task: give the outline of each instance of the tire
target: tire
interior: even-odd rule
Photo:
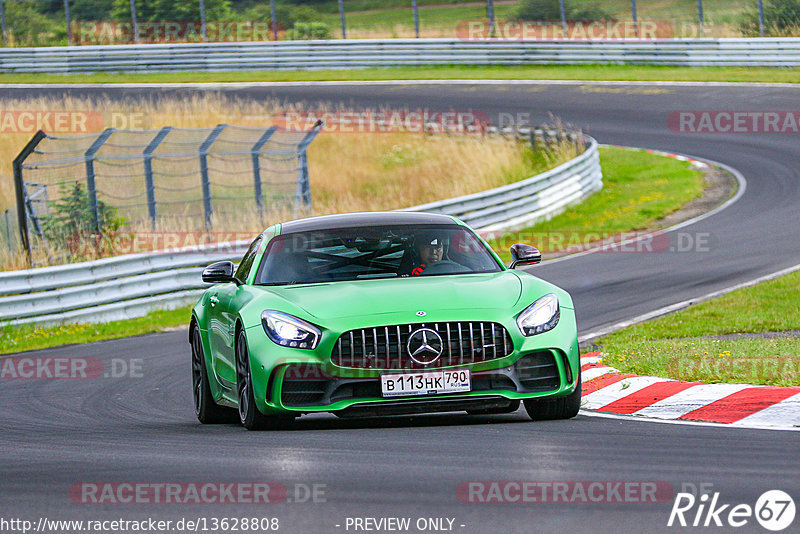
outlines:
[[[244,331],[240,330],[236,337],[236,360],[238,407],[239,422],[248,430],[273,430],[290,428],[295,416],[287,415],[264,415],[257,408],[253,391],[251,378],[249,353]]]
[[[581,389],[582,383],[579,378],[575,391],[568,396],[551,399],[528,399],[524,400],[525,409],[532,420],[552,420],[569,419],[575,417],[579,412],[581,401]]]
[[[511,402],[509,406],[500,408],[466,410],[467,414],[472,415],[487,415],[504,414],[516,412],[520,405],[520,400],[516,400]]]
[[[210,390],[209,381],[199,330],[195,324],[191,330],[192,376],[193,397],[195,413],[201,424],[209,424],[237,423],[238,419],[234,409],[217,405]]]

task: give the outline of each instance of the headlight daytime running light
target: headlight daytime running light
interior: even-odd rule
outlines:
[[[308,349],[315,349],[321,337],[321,331],[313,325],[301,319],[285,313],[271,310],[267,310],[262,313],[262,324],[267,335],[273,342],[281,346],[293,348]]]
[[[560,316],[560,309],[558,299],[556,295],[551,293],[540,298],[523,311],[517,318],[517,323],[520,330],[524,336],[533,336],[553,329],[558,323]]]

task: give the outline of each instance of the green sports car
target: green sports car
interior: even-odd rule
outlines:
[[[190,326],[194,406],[201,423],[241,422],[248,429],[282,428],[304,413],[330,412],[343,417],[465,411],[471,415],[516,412],[521,400],[532,419],[561,419],[574,417],[580,408],[581,386],[576,321],[570,294],[515,267],[540,262],[540,251],[529,245],[513,245],[510,270],[477,234],[456,218],[437,214],[406,212],[372,212],[314,217],[271,226],[255,238],[237,268],[230,262],[218,262],[204,269],[203,281],[215,284],[206,290],[193,310]]]

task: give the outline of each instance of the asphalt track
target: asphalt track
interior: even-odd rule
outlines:
[[[179,332],[41,351],[36,356],[64,355],[98,357],[111,369],[111,359],[142,359],[140,376],[86,380],[2,380],[0,410],[3,517],[66,519],[93,518],[279,517],[283,532],[345,532],[346,517],[387,517],[452,518],[455,532],[666,532],[672,499],[658,503],[576,503],[481,504],[460,502],[455,491],[460,482],[485,480],[547,481],[661,481],[678,491],[685,485],[712,484],[721,504],[753,504],[765,490],[782,489],[800,501],[800,433],[668,424],[581,416],[566,422],[528,423],[522,413],[490,417],[450,415],[345,421],[325,416],[303,418],[292,432],[250,433],[234,426],[200,427],[192,414],[186,334]],[[686,237],[670,236],[670,246],[678,248],[699,237],[712,245],[654,253],[599,253],[536,267],[534,273],[569,290],[575,299],[581,333],[800,264],[800,160],[796,134],[685,134],[668,130],[667,115],[678,110],[795,111],[800,88],[748,86],[585,84],[405,84],[230,87],[224,93],[233,97],[307,102],[312,109],[334,102],[354,107],[427,108],[433,110],[479,110],[497,118],[499,113],[528,113],[531,124],[547,120],[550,112],[605,143],[654,148],[716,160],[738,169],[748,181],[743,197],[722,212],[678,231]],[[218,505],[170,504],[75,504],[67,494],[71,484],[97,481],[135,482],[272,481],[284,484],[292,496],[294,484],[325,484],[325,502]],[[191,93],[199,89],[117,88],[75,88],[69,94],[109,95],[115,98]],[[31,89],[4,89],[4,96],[30,95]],[[763,531],[753,518],[738,531]],[[34,92],[57,96],[65,90],[53,88]]]

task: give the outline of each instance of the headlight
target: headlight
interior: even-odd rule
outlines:
[[[520,330],[525,336],[531,336],[551,330],[557,325],[560,317],[560,310],[557,297],[553,294],[547,294],[536,301],[522,312],[517,319],[517,323]]]
[[[262,324],[268,336],[272,341],[281,346],[305,349],[315,349],[321,336],[321,331],[313,325],[296,317],[281,312],[268,310],[262,313]]]

